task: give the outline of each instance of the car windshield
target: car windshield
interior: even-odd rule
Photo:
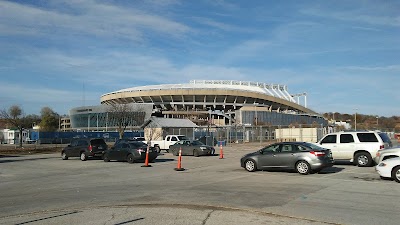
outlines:
[[[303,145],[311,149],[316,150],[326,150],[325,148],[318,146],[314,144],[305,142],[306,143],[301,143],[301,145]]]
[[[136,148],[141,147],[147,147],[147,144],[146,144],[142,142],[138,141],[139,142],[129,142],[130,147]]]
[[[379,133],[379,136],[382,138],[383,142],[387,143],[391,143],[391,141],[389,137],[386,133]]]
[[[133,140],[138,141],[145,141],[145,138],[143,137],[136,137],[134,138],[133,139]]]
[[[199,141],[194,141],[190,143],[193,145],[203,145],[205,144]]]

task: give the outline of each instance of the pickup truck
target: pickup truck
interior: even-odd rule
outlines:
[[[174,144],[179,141],[184,140],[189,140],[189,138],[183,135],[167,135],[164,140],[152,140],[150,146],[155,148],[157,152],[160,152],[162,150],[169,151],[169,146]]]

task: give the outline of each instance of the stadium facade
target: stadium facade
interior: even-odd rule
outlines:
[[[225,80],[193,80],[189,83],[183,84],[168,84],[144,86],[128,88],[105,94],[101,96],[101,105],[108,105],[118,103],[131,103],[136,104],[151,103],[153,106],[153,115],[160,116],[167,118],[187,118],[199,125],[203,125],[212,124],[220,126],[241,125],[288,125],[296,123],[299,124],[317,124],[326,125],[326,120],[319,114],[306,107],[306,93],[290,94],[286,85],[268,84],[260,82]],[[300,96],[304,96],[304,105],[300,104]]]
[[[72,108],[69,112],[71,126],[73,130],[92,131],[110,131],[116,129],[117,125],[118,116],[116,112],[106,105],[99,105],[97,106],[87,106]],[[140,128],[146,121],[150,119],[152,112],[153,108],[153,104],[145,103],[139,104],[130,104],[129,117],[130,118],[127,122],[127,128],[132,130],[136,130]]]

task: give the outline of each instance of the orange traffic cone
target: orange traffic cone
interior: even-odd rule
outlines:
[[[223,159],[224,157],[223,152],[223,148],[221,143],[220,145],[220,152],[219,159]]]
[[[151,167],[153,166],[149,165],[149,159],[148,161],[149,153],[149,147],[151,146],[147,146],[146,155],[145,160],[145,164],[140,167]]]
[[[183,171],[186,169],[182,168],[181,164],[182,158],[182,151],[180,147],[178,159],[178,163],[177,168],[174,169],[177,171]]]

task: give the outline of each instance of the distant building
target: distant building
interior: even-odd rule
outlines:
[[[60,119],[60,125],[59,130],[65,132],[67,131],[71,131],[72,130],[70,117],[63,117],[61,118]]]
[[[194,139],[194,129],[198,127],[197,125],[188,119],[161,118],[157,117],[151,117],[143,126],[146,139],[162,140],[168,135],[173,134],[180,135],[184,135],[190,138],[190,139]],[[148,136],[154,136],[149,138]]]
[[[338,127],[340,126],[344,128],[346,130],[350,130],[352,127],[350,123],[343,121],[336,121],[335,120],[334,125]]]
[[[89,106],[77,107],[69,110],[70,129],[76,131],[115,131],[117,128],[116,119],[117,115],[109,110],[109,106],[105,105],[99,105],[97,106]],[[140,128],[151,116],[153,104],[147,103],[140,104],[130,104],[133,110],[130,113],[127,129],[136,130]],[[64,126],[68,124],[67,120],[66,118]]]
[[[18,144],[20,140],[20,133],[18,129],[4,129],[0,130],[0,142],[3,144]],[[27,130],[23,130],[22,135],[22,142],[24,143],[28,141],[29,141],[29,131]]]

